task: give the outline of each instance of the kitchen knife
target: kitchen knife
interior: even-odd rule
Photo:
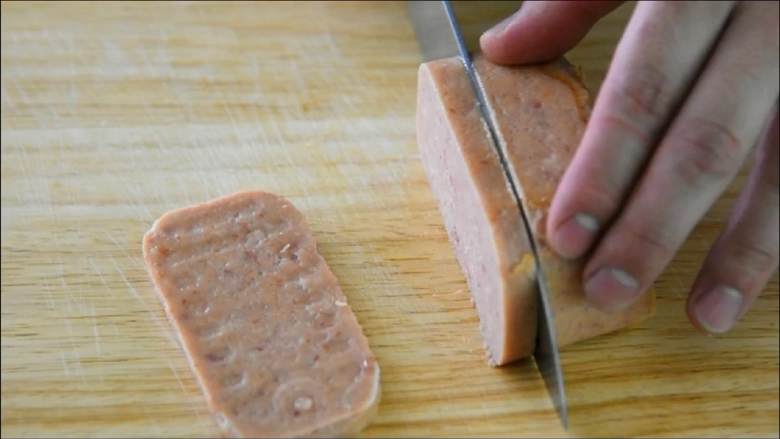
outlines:
[[[499,157],[502,169],[516,203],[534,256],[539,299],[537,337],[534,357],[564,428],[568,428],[568,409],[558,348],[553,313],[551,307],[549,290],[535,239],[533,235],[521,200],[518,182],[511,164],[507,159],[506,146],[496,134],[496,125],[478,73],[475,69],[461,33],[459,23],[451,3],[446,0],[441,1],[412,1],[408,3],[411,20],[425,61],[455,56],[461,59],[477,99],[478,107],[489,133],[491,142]]]

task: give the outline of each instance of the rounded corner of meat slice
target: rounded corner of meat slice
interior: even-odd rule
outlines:
[[[164,214],[143,237],[143,252],[149,273],[220,427],[231,436],[266,437],[295,436],[338,436],[355,433],[366,426],[377,409],[380,397],[380,369],[357,320],[349,307],[336,279],[317,250],[316,244],[302,214],[285,198],[258,191],[239,193]]]
[[[417,140],[426,174],[443,217],[446,230],[460,266],[464,273],[480,319],[480,328],[491,365],[501,365],[530,354],[533,350],[536,331],[536,297],[532,287],[534,266],[519,213],[500,168],[496,167],[498,156],[490,144],[463,66],[455,57],[423,63],[418,70],[417,125]]]

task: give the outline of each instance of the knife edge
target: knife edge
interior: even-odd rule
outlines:
[[[568,407],[554,321],[555,317],[551,305],[547,281],[538,249],[538,243],[532,232],[529,220],[523,202],[521,187],[518,183],[517,174],[508,157],[506,144],[498,132],[495,113],[489,103],[484,86],[471,58],[459,28],[458,22],[449,0],[442,0],[441,4],[446,16],[457,47],[457,52],[464,67],[476,97],[481,117],[494,149],[498,156],[505,179],[518,208],[535,263],[536,284],[539,301],[536,344],[534,357],[564,429],[568,429]]]

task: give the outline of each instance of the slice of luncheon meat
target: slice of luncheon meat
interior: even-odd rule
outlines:
[[[379,399],[379,367],[335,277],[317,250],[316,244],[302,214],[285,198],[262,192],[242,192],[192,207],[172,211],[162,216],[145,236],[143,246],[144,256],[150,275],[216,419],[228,435],[250,437],[309,436],[337,436],[357,432],[365,426],[376,410]]]
[[[423,164],[458,261],[465,275],[480,318],[480,327],[491,365],[501,365],[530,355],[535,347],[537,306],[534,258],[513,197],[477,106],[477,102],[462,63],[456,57],[422,63],[418,72],[417,138]],[[495,111],[498,134],[508,149],[508,160],[513,164],[524,203],[548,278],[559,344],[563,346],[628,326],[652,314],[654,307],[654,294],[650,291],[628,309],[612,314],[601,312],[586,302],[581,283],[583,260],[565,260],[550,250],[545,241],[544,220],[555,190],[579,143],[589,112],[587,91],[569,65],[564,62],[522,67],[506,67],[492,64],[478,55],[474,61],[487,97]]]
[[[464,272],[480,319],[480,328],[490,364],[502,364],[527,355],[533,350],[536,324],[536,302],[533,292],[533,279],[529,277],[528,270],[518,269],[524,253],[529,247],[517,207],[499,166],[499,159],[486,134],[469,80],[459,59],[449,58],[421,64],[418,76],[417,116],[417,140],[427,177],[438,203],[449,238],[460,266]],[[534,260],[528,260],[531,270]]]
[[[564,59],[536,66],[510,67],[496,65],[479,56],[475,61],[484,85],[486,95],[496,113],[497,131],[506,147],[520,186],[522,201],[534,235],[548,282],[559,344],[564,346],[630,326],[652,315],[655,310],[655,292],[651,290],[642,295],[633,305],[616,312],[603,312],[586,301],[582,283],[583,258],[572,260],[560,257],[547,245],[545,225],[548,210],[556,189],[580,142],[590,114],[589,94],[574,67]]]

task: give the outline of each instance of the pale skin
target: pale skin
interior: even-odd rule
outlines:
[[[720,237],[714,242],[689,293],[686,312],[694,326],[711,333],[727,333],[748,310],[778,267],[779,190],[778,83],[778,2],[639,2],[616,50],[579,148],[560,184],[551,205],[546,228],[551,246],[566,258],[587,257],[583,278],[587,298],[600,309],[615,311],[629,306],[654,283],[697,223],[734,178],[748,156],[755,150],[755,162]],[[519,11],[484,34],[479,41],[484,55],[493,62],[504,64],[527,64],[555,59],[577,44],[597,21],[622,3],[610,1],[563,2],[525,2]]]

